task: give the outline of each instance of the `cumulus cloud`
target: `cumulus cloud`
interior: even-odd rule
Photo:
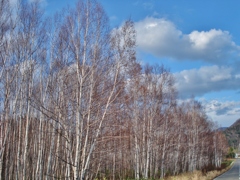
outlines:
[[[193,31],[189,34],[184,34],[170,21],[160,18],[148,17],[134,24],[137,32],[137,43],[140,50],[150,53],[158,57],[167,57],[179,60],[201,60],[211,62],[225,62],[227,58],[231,57],[231,60],[233,57],[237,58],[240,54],[240,47],[235,44],[232,40],[232,38],[229,32],[220,30],[212,29],[208,31]]]
[[[208,113],[213,112],[215,112],[216,116],[217,114],[218,116],[227,114],[228,115],[232,115],[239,114],[239,108],[240,102],[229,101],[223,102],[216,100],[212,100],[206,104],[206,109]]]
[[[194,96],[199,98],[211,92],[218,92],[227,90],[231,90],[240,93],[239,89],[240,85],[240,77],[239,70],[236,68],[240,66],[240,46],[236,45],[228,31],[224,31],[220,29],[211,29],[207,31],[201,31],[195,30],[185,35],[181,30],[176,27],[174,23],[168,20],[161,18],[148,17],[135,23],[135,26],[137,34],[137,43],[139,51],[145,52],[160,58],[169,58],[182,61],[184,60],[191,61],[203,61],[211,65],[200,67],[193,69],[184,70],[174,73],[175,81],[175,85],[179,93],[179,97],[181,100],[185,100]],[[207,114],[212,120],[217,120],[222,126],[228,126],[235,122],[235,120],[239,118],[240,112],[240,102],[214,100],[210,101],[206,101],[204,104],[206,108]]]
[[[209,100],[211,101],[203,100],[202,102],[205,107],[207,115],[212,119],[215,120],[217,119],[219,124],[224,127],[230,126],[232,124],[238,119],[239,119],[240,113],[240,102],[236,101],[221,101],[214,99],[216,100]]]
[[[183,71],[174,74],[176,81],[176,88],[177,88],[179,92],[180,98],[188,98],[192,96],[192,95],[197,96],[201,96],[209,92],[225,90],[230,90],[228,89],[235,90],[233,89],[238,90],[240,86],[240,82],[237,74],[236,76],[234,71],[231,67],[212,65],[214,66],[205,66],[198,69],[183,70]]]

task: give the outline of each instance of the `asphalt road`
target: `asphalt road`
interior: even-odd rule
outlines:
[[[235,163],[234,164],[231,169],[220,176],[214,179],[215,180],[240,180],[240,159],[236,159]]]

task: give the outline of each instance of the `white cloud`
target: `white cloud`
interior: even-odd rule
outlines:
[[[192,95],[197,96],[201,96],[209,92],[227,90],[231,89],[232,90],[236,89],[235,90],[239,89],[240,85],[240,82],[238,76],[238,75],[233,74],[235,73],[233,69],[229,67],[223,66],[219,66],[216,65],[212,66],[205,66],[198,69],[184,70],[180,72],[174,74],[176,81],[176,87],[179,92],[180,99],[181,98],[188,98],[192,96]]]
[[[240,101],[224,101],[215,99],[213,100],[208,100],[204,98],[201,98],[197,100],[201,103],[205,110],[206,114],[211,121],[215,122],[221,127],[228,127],[232,125],[240,116]],[[181,105],[182,102],[187,102],[192,100],[192,98],[188,99],[178,99],[178,101]]]
[[[212,100],[206,104],[206,111],[209,113],[213,112],[217,115],[225,115],[223,114],[232,115],[239,114],[239,112],[237,111],[239,108],[240,102],[228,101],[223,102],[216,100]]]
[[[222,127],[226,127],[229,126],[235,122],[240,116],[240,102],[230,101],[224,101],[214,100],[208,101],[204,100],[202,102],[205,107],[207,115],[213,120],[218,122]]]
[[[232,40],[232,38],[229,32],[220,30],[212,29],[208,31],[193,31],[189,34],[183,34],[172,22],[165,19],[161,19],[152,17],[148,17],[140,21],[135,23],[135,27],[137,32],[137,43],[140,50],[150,53],[158,57],[167,57],[179,60],[201,60],[211,62],[222,62],[226,63],[226,59],[230,57],[233,58],[239,57],[240,51],[240,47],[235,44]]]
[[[176,27],[174,23],[168,20],[161,18],[148,17],[135,23],[135,26],[137,34],[137,43],[139,51],[145,52],[161,58],[164,57],[179,60],[198,61],[198,60],[207,62],[207,64],[213,64],[208,66],[204,66],[195,69],[183,70],[174,74],[177,89],[179,93],[179,97],[183,100],[193,96],[197,97],[201,97],[212,92],[223,92],[226,90],[239,91],[240,85],[240,76],[238,68],[240,64],[240,46],[236,45],[232,39],[231,35],[228,31],[224,31],[219,29],[211,29],[207,31],[199,31],[195,30],[187,34],[185,34]],[[212,120],[217,121],[224,126],[228,126],[233,123],[239,118],[240,108],[240,104],[228,101],[224,102],[215,100],[216,101],[210,101],[206,103],[207,114]]]
[[[196,31],[191,32],[188,36],[190,40],[193,49],[194,48],[199,50],[203,50],[208,48],[212,46],[212,45],[215,46],[216,49],[220,48],[223,46],[227,45],[231,47],[232,46],[234,46],[234,44],[235,43],[231,42],[231,37],[227,31],[223,31],[214,29],[211,29],[211,30],[207,32],[201,31],[202,32]]]

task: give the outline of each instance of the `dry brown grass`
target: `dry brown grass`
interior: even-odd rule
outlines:
[[[201,171],[197,171],[186,173],[181,174],[176,176],[171,176],[163,179],[166,180],[211,180],[218,176],[222,174],[231,168],[231,166],[228,167],[228,168],[218,171],[219,170],[210,171],[205,174],[204,175]]]

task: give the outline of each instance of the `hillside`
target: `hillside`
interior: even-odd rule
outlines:
[[[239,142],[240,136],[240,119],[238,119],[238,120],[224,131],[225,134],[227,138],[229,145],[235,148],[238,148],[239,144],[240,140]]]

